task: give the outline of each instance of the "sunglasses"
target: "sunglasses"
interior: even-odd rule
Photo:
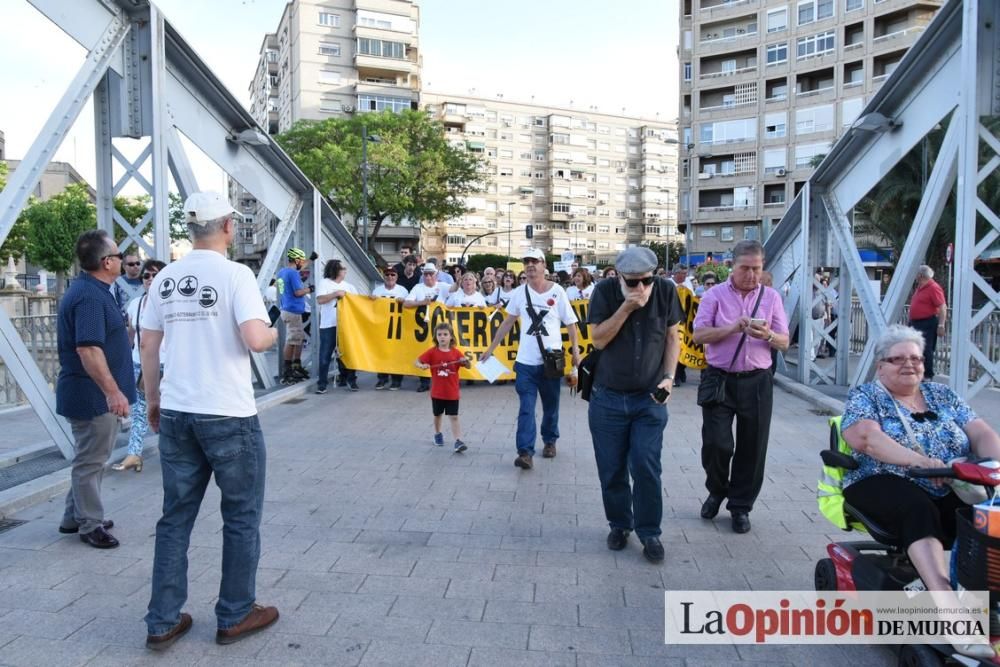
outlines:
[[[519,281],[523,281],[522,282],[527,280],[526,276],[519,276],[518,279]]]
[[[142,278],[145,280],[151,279],[156,276],[158,272],[146,272],[142,274]]]
[[[540,260],[539,260],[535,258],[523,258],[523,263],[527,265],[540,263]]]
[[[922,423],[926,421],[935,421],[938,419],[938,415],[934,412],[929,410],[928,411],[917,413],[911,413],[911,415],[915,421]]]
[[[902,366],[908,362],[915,366],[924,364],[924,360],[922,356],[912,355],[898,355],[900,356],[887,357],[882,360],[896,366]]]
[[[640,278],[622,278],[622,279],[627,287],[632,288],[637,287],[640,283],[645,286],[648,286],[652,284],[655,276],[647,276]]]
[[[141,262],[137,261],[135,262],[127,262],[126,265],[129,266],[140,266],[141,264]]]
[[[124,259],[124,255],[121,251],[119,253],[102,256],[102,261],[105,259],[118,258],[116,259],[122,260]]]

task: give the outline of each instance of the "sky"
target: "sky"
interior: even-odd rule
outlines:
[[[421,15],[419,42],[423,60],[423,87],[428,91],[494,97],[585,110],[594,104],[600,111],[668,120],[677,116],[677,86],[678,0],[621,0],[613,4],[600,0],[419,0]],[[0,106],[0,130],[5,133],[7,159],[19,159],[24,155],[82,63],[86,52],[25,0],[0,0],[0,62],[9,63],[3,70],[3,102]],[[247,104],[249,84],[256,65],[263,34],[276,28],[285,0],[158,0],[155,4],[236,97]],[[92,184],[94,179],[93,115],[88,103],[55,157],[71,163]],[[202,156],[190,155],[202,188],[224,188],[223,176]]]

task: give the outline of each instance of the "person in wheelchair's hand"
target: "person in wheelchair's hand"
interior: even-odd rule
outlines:
[[[941,479],[920,479],[907,477],[906,468],[940,468],[956,457],[976,456],[1000,459],[1000,436],[946,385],[923,380],[923,335],[915,329],[900,325],[889,326],[876,344],[876,380],[853,389],[849,395],[841,426],[843,439],[849,444],[859,465],[844,476],[844,497],[849,504],[891,533],[897,535],[928,590],[951,590],[944,551],[955,539],[955,510],[964,504]]]

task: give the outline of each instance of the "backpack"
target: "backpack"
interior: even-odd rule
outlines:
[[[820,512],[832,523],[843,530],[868,531],[862,524],[855,520],[849,521],[844,511],[843,480],[846,471],[855,468],[857,464],[851,455],[853,450],[842,438],[840,430],[842,416],[836,416],[829,419],[830,431],[830,448],[822,453],[823,464],[817,486],[817,501]]]

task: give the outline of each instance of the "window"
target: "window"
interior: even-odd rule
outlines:
[[[320,12],[318,20],[319,25],[331,27],[339,27],[340,23],[340,15],[327,12]]]
[[[763,162],[765,174],[773,173],[780,169],[786,169],[786,147],[781,147],[772,149],[765,149],[763,155]]]
[[[756,138],[757,118],[746,118],[700,124],[700,142],[709,144],[728,143],[752,140]]]
[[[842,101],[841,124],[844,128],[848,127],[859,117],[864,106],[864,98],[858,98],[847,99]]]
[[[845,12],[849,12],[861,9],[864,7],[864,0],[846,0],[845,7]]]
[[[796,134],[799,135],[828,131],[834,129],[834,114],[832,105],[822,105],[801,109],[795,110]]]
[[[393,112],[399,112],[403,110],[412,108],[412,102],[408,99],[374,95],[359,95],[357,108],[359,112],[389,110]]]
[[[767,32],[769,33],[787,30],[787,7],[768,11],[767,16]]]
[[[777,138],[786,136],[786,130],[787,114],[784,112],[770,113],[765,115],[765,138]]]
[[[834,51],[835,45],[835,31],[830,31],[797,39],[797,57],[799,59]]]
[[[365,55],[397,59],[405,59],[406,46],[400,42],[396,42],[366,38],[358,38],[358,55]]]
[[[339,43],[324,42],[320,42],[318,51],[320,55],[334,56],[339,57],[341,54],[341,47]]]
[[[815,157],[825,155],[829,150],[829,143],[818,143],[801,145],[795,147],[795,167],[809,167]]]
[[[465,236],[459,235],[447,235],[446,239],[446,243],[450,245],[463,245],[466,241]]]
[[[788,58],[788,47],[787,42],[768,45],[766,48],[766,61],[768,65],[776,64],[786,62]]]
[[[834,13],[834,0],[806,0],[805,2],[801,2],[797,5],[798,17],[798,25],[803,25],[828,18],[832,17]]]
[[[319,70],[319,83],[336,85],[341,83],[341,76],[338,72],[329,70]]]
[[[757,227],[753,225],[749,226],[745,226],[743,231],[744,233],[744,240],[759,240],[759,231]]]
[[[686,61],[683,65],[683,81],[692,81],[692,63]]]
[[[734,240],[733,227],[729,226],[730,227],[721,227],[720,234],[720,240],[724,242],[728,241],[730,242]]]
[[[552,213],[570,213],[570,203],[552,203]]]

